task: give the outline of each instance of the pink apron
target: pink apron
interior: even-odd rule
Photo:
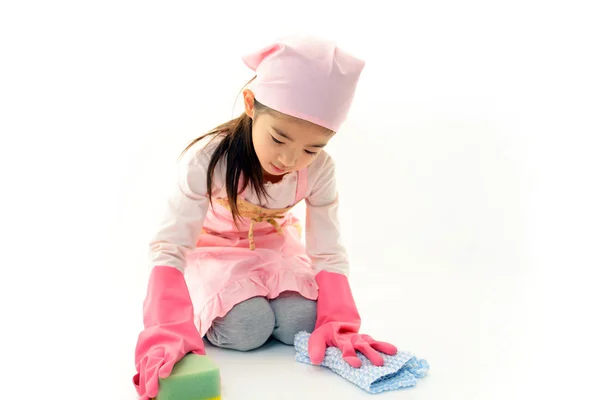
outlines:
[[[289,211],[307,196],[307,169],[296,172],[297,187],[294,203],[288,208],[276,210],[263,208],[243,200],[244,192],[238,198],[238,208],[242,218],[238,222],[239,230],[234,223],[226,198],[213,198],[213,206],[209,210],[204,223],[202,232],[195,248],[187,254],[187,263],[185,274],[187,284],[194,305],[195,323],[203,337],[215,318],[225,316],[236,304],[256,296],[261,296],[270,299],[276,298],[282,291],[294,291],[311,300],[317,299],[318,292],[313,269],[305,248],[301,241],[301,231],[298,219]]]

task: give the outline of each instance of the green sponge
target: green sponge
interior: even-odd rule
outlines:
[[[198,355],[193,353],[189,353],[175,364],[170,376],[164,379],[159,378],[159,392],[155,400],[216,400],[220,399],[220,375],[219,368],[210,358],[205,355]]]

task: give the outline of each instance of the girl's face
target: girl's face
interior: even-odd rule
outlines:
[[[245,99],[246,113],[253,118],[253,128],[252,137],[254,148],[265,174],[265,179],[275,180],[288,173],[305,168],[311,163],[327,144],[333,133],[329,130],[313,123],[284,115],[276,116],[266,112],[260,113],[256,118],[253,106],[253,94],[247,89],[244,93]]]

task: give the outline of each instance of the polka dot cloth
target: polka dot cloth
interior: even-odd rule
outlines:
[[[362,362],[362,366],[358,368],[353,368],[343,360],[341,350],[335,347],[328,347],[321,367],[328,368],[335,373],[368,392],[373,394],[415,386],[418,379],[425,377],[429,369],[429,365],[426,360],[419,359],[409,352],[399,351],[396,355],[392,356],[381,353],[385,363],[381,367],[373,365],[362,353],[357,352],[357,356]],[[295,337],[296,361],[312,365],[308,355],[308,341],[310,334],[306,332],[299,332]]]

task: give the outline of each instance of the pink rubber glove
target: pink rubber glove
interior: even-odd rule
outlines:
[[[163,266],[158,266],[153,268],[150,275],[146,297],[144,301],[143,313],[144,329],[139,335],[135,353],[135,361],[137,373],[133,378],[133,382],[141,400],[148,400],[157,396],[159,387],[158,377],[165,378],[170,375],[175,364],[190,352],[200,355],[206,355],[203,341],[193,322],[193,306],[183,274],[175,268]]]
[[[319,288],[319,296],[317,302],[317,319],[315,329],[309,338],[308,347],[309,358],[313,364],[321,364],[324,358],[326,348],[330,346],[339,348],[342,352],[343,359],[354,368],[359,368],[362,364],[355,351],[361,351],[374,365],[383,366],[384,360],[378,352],[394,356],[397,352],[397,348],[390,343],[376,341],[368,335],[359,334],[361,320],[352,295],[347,277],[341,274],[322,271],[317,274],[316,278]]]

